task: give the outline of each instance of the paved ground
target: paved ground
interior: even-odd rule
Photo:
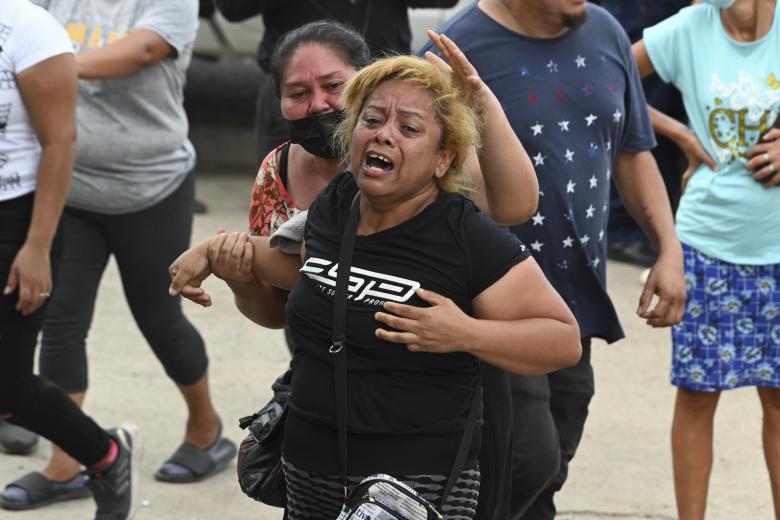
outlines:
[[[612,262],[609,277],[610,290],[622,318],[628,338],[612,346],[594,345],[593,362],[596,371],[597,393],[580,451],[571,468],[571,478],[559,500],[560,517],[567,520],[624,519],[667,519],[675,517],[668,435],[674,392],[667,382],[669,362],[669,332],[651,330],[633,315],[640,289],[638,268]],[[137,515],[138,520],[216,519],[221,520],[279,520],[281,511],[265,507],[244,497],[236,484],[234,467],[206,482],[182,486],[158,484],[151,475],[182,439],[184,415],[182,402],[138,332],[124,302],[115,266],[112,262],[103,281],[89,342],[91,387],[86,409],[105,426],[128,420],[138,423],[143,433],[145,450],[140,495],[146,504]],[[269,384],[287,363],[287,354],[281,333],[253,326],[233,309],[230,294],[217,283],[211,284],[215,305],[207,310],[185,303],[187,313],[204,336],[210,349],[212,393],[224,420],[226,435],[239,442],[243,434],[237,427],[237,418],[257,410],[269,397]],[[716,452],[711,491],[710,519],[772,519],[770,491],[760,447],[760,409],[754,390],[739,390],[724,396],[717,418]],[[219,226],[243,230],[252,173],[219,172],[199,176],[198,196],[209,205],[209,213],[195,218],[194,240],[209,235]],[[33,512],[11,513],[0,510],[1,519],[32,520],[88,519],[94,517],[92,501],[81,501]],[[46,443],[31,457],[13,457],[0,454],[0,484],[43,465],[50,450]]]

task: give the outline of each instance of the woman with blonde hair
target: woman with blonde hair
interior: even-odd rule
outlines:
[[[394,57],[380,60],[356,73],[344,91],[346,116],[337,133],[351,169],[334,178],[310,206],[301,258],[270,249],[266,237],[227,241],[208,240],[185,254],[172,265],[173,289],[203,304],[211,302],[198,284],[210,271],[240,273],[276,287],[292,290],[285,311],[295,348],[292,361],[293,391],[284,433],[283,458],[287,488],[287,518],[336,518],[344,501],[335,422],[334,356],[329,352],[334,298],[332,289],[341,240],[351,211],[359,212],[346,308],[348,364],[348,482],[351,490],[365,475],[380,472],[394,476],[437,505],[464,432],[483,361],[517,373],[541,373],[576,363],[580,355],[579,330],[570,311],[545,278],[526,249],[504,226],[498,225],[455,190],[464,182],[463,165],[470,146],[479,144],[479,124],[472,102],[478,77],[453,78],[435,58]],[[440,511],[448,518],[473,519],[479,495],[479,434],[472,438],[464,467]],[[452,42],[441,36],[440,42],[451,62],[464,59]]]

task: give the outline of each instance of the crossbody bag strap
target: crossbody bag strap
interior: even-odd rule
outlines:
[[[482,389],[483,371],[481,362],[474,388],[471,406],[465,430],[456,456],[450,471],[449,477],[441,498],[440,508],[442,507],[457,481],[464,468],[476,429],[480,415],[482,400]]]
[[[347,387],[346,317],[347,291],[354,247],[356,232],[359,219],[359,202],[360,198],[358,193],[352,203],[340,246],[339,258],[333,308],[332,343],[329,351],[334,357],[334,383],[336,403],[337,436],[343,481],[344,501],[348,496],[347,411],[348,402]]]

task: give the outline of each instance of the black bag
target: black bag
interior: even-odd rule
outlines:
[[[241,489],[247,496],[270,506],[286,507],[286,484],[281,463],[282,437],[288,402],[290,397],[292,372],[288,370],[272,384],[273,397],[261,410],[251,416],[240,419],[239,426],[243,429],[248,429],[249,434],[242,442],[238,452],[237,469],[238,478]]]

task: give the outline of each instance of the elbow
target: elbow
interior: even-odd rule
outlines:
[[[136,70],[141,70],[149,67],[155,64],[160,61],[159,54],[155,52],[154,46],[150,44],[147,44],[142,47],[141,51],[137,57],[136,64]]]
[[[573,318],[567,325],[562,335],[561,348],[559,359],[560,364],[557,369],[565,368],[575,365],[580,361],[582,354],[582,346],[579,327]]]
[[[512,207],[504,211],[493,211],[491,216],[495,222],[508,226],[519,225],[526,222],[537,212],[538,206],[538,190],[535,190],[532,194]]]

